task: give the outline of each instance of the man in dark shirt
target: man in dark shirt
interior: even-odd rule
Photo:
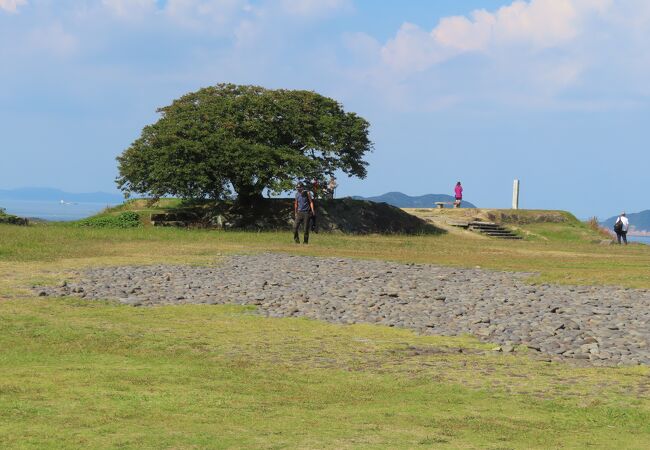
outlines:
[[[298,183],[295,197],[294,206],[295,221],[294,228],[294,240],[296,243],[300,243],[299,234],[299,229],[302,225],[304,232],[303,243],[307,245],[309,238],[309,226],[310,218],[314,213],[314,207],[312,198],[309,192],[305,188],[303,183]]]

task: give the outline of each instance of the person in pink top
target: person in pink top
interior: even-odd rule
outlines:
[[[459,180],[456,184],[455,189],[455,199],[454,206],[455,208],[459,208],[462,201],[462,197],[463,189],[460,181]]]

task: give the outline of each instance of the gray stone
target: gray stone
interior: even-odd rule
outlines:
[[[132,297],[127,297],[129,298],[120,299],[120,302],[127,305],[134,306],[140,306],[144,303],[141,299]]]
[[[232,256],[211,267],[156,265],[152,266],[95,268],[74,275],[74,282],[46,288],[34,286],[34,292],[40,295],[75,295],[89,299],[118,299],[125,304],[144,306],[193,303],[208,304],[230,303],[256,305],[260,314],[270,317],[301,316],[338,323],[371,323],[409,328],[425,334],[452,335],[471,333],[483,340],[495,344],[505,353],[515,350],[513,345],[527,345],[545,359],[580,360],[580,364],[608,365],[645,364],[650,358],[650,292],[646,290],[624,289],[610,286],[577,287],[552,285],[527,285],[523,280],[531,274],[449,268],[430,265],[402,265],[388,262],[295,256],[269,254]]]

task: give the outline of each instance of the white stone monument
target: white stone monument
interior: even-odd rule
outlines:
[[[519,203],[519,180],[515,178],[513,185],[512,207],[512,209],[518,209]]]

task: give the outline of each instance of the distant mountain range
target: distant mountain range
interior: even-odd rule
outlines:
[[[409,196],[400,192],[390,192],[379,196],[371,197],[354,196],[351,198],[362,200],[367,200],[375,202],[384,202],[400,208],[431,208],[435,207],[435,202],[454,202],[454,197],[449,195],[441,194],[428,194],[420,196]],[[463,200],[460,207],[469,208],[476,208],[476,206],[469,202]]]
[[[7,190],[0,189],[0,207],[2,200],[25,201],[47,201],[60,202],[61,200],[68,202],[100,203],[109,204],[121,204],[124,200],[123,195],[103,192],[83,193],[72,193],[52,188],[45,188],[29,187]],[[390,192],[379,196],[368,197],[355,196],[351,198],[379,202],[384,202],[400,208],[430,208],[435,207],[435,202],[445,202],[454,203],[454,197],[449,195],[441,194],[430,194],[419,196],[411,196],[398,192]],[[471,208],[477,207],[469,202],[463,201],[460,207]]]
[[[626,216],[629,220],[630,224],[630,227],[637,231],[650,231],[650,210],[646,210],[636,213],[627,213]],[[612,229],[615,222],[618,216],[618,215],[610,218],[600,223],[601,225],[609,229]]]
[[[48,188],[41,188],[30,187],[8,190],[0,190],[0,200],[48,201],[82,202],[95,203],[117,204],[121,203],[125,200],[122,195],[102,192],[86,193],[70,193],[58,189]]]

